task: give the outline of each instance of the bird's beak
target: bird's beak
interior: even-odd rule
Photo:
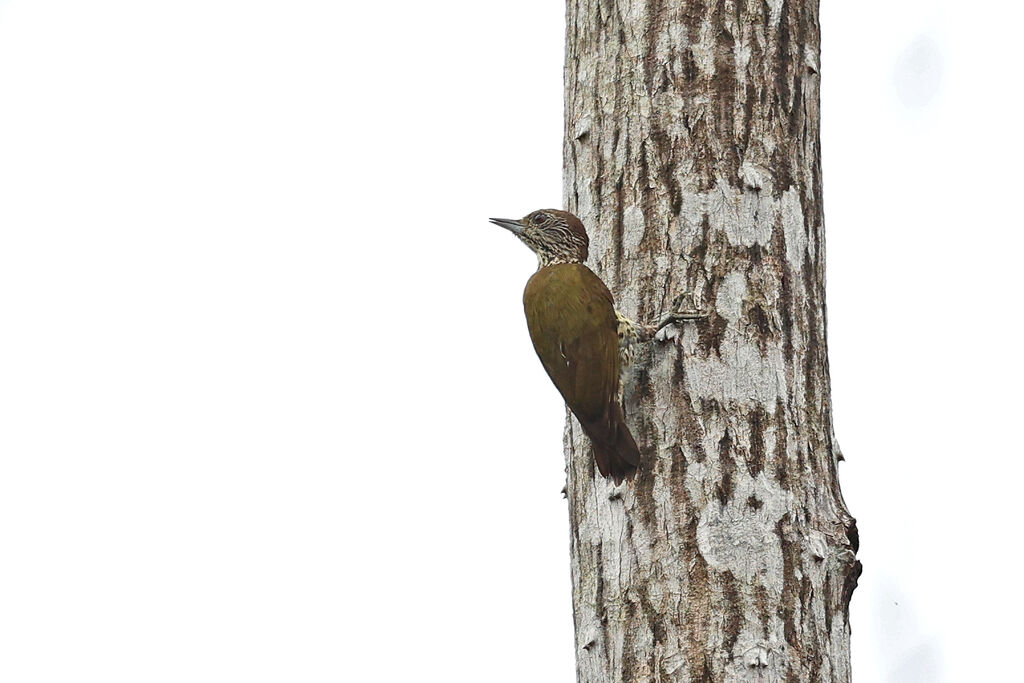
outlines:
[[[518,236],[522,235],[524,231],[524,227],[520,220],[493,218],[489,218],[490,222],[506,229]]]

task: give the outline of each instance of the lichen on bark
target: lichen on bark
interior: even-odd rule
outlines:
[[[586,438],[570,419],[566,439],[578,677],[580,681],[849,681],[849,602],[860,568],[856,559],[856,527],[841,497],[836,470],[840,456],[833,434],[825,336],[824,245],[819,132],[819,34],[817,1],[685,2],[678,0],[569,0],[567,7],[565,90],[565,203],[591,231],[591,265],[612,289],[620,310],[644,322],[656,319],[682,291],[711,313],[708,320],[671,331],[666,342],[648,347],[625,389],[626,413],[645,459],[636,480],[617,488],[596,474]]]

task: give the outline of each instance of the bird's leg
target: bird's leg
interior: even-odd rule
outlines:
[[[682,308],[682,297],[677,297],[673,306],[673,312],[664,317],[658,324],[638,324],[616,310],[618,339],[620,378],[618,389],[618,401],[622,402],[624,389],[639,351],[640,344],[652,341],[659,331],[670,325],[695,320],[707,318],[708,313],[696,310]]]
[[[688,310],[686,311],[677,311],[666,316],[661,322],[656,325],[645,325],[641,326],[640,342],[647,342],[652,341],[660,330],[671,325],[690,321],[706,319],[708,315],[706,312],[694,310]]]
[[[684,300],[688,295],[683,295],[675,299],[673,303],[673,312],[667,315],[658,324],[639,324],[631,320],[616,310],[616,314],[618,322],[618,337],[621,378],[620,391],[626,377],[638,354],[640,344],[652,341],[659,331],[670,325],[689,321],[705,319],[709,316],[706,312],[687,308],[683,308]]]
[[[707,312],[684,307],[685,300],[689,298],[692,305],[692,299],[689,294],[684,294],[677,297],[673,302],[673,312],[665,316],[659,323],[642,325],[634,323],[618,313],[620,329],[620,343],[621,345],[623,321],[634,328],[636,336],[634,343],[643,343],[652,341],[661,330],[670,325],[691,321],[705,319],[709,316]]]

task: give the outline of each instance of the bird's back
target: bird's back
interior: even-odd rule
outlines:
[[[610,290],[590,269],[579,262],[542,267],[529,279],[524,294],[524,304],[529,330],[536,352],[550,377],[594,444],[596,460],[601,473],[620,481],[631,474],[639,463],[639,451],[625,423],[618,399],[619,365],[617,319]]]

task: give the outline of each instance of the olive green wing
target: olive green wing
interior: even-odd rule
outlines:
[[[611,293],[601,280],[583,264],[564,264],[543,268],[532,277],[524,294],[524,302],[529,330],[536,351],[548,374],[572,411],[583,422],[593,422],[606,414],[610,403],[616,401],[619,369],[617,323]]]
[[[618,322],[610,292],[601,280],[581,263],[543,267],[531,279],[524,294],[524,304],[531,337],[538,355],[548,374],[592,442],[595,462],[602,475],[613,478],[617,484],[633,476],[642,461],[639,449],[626,424],[618,398],[619,367]]]

